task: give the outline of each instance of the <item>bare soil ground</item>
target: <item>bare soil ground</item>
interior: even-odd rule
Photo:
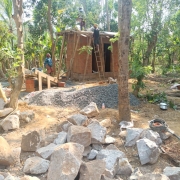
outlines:
[[[79,109],[75,107],[67,108],[48,107],[40,106],[28,105],[25,103],[19,103],[19,110],[23,111],[31,109],[35,112],[35,119],[31,122],[27,124],[21,124],[20,129],[6,133],[1,130],[0,135],[4,136],[5,138],[13,148],[20,147],[22,134],[26,134],[26,133],[36,129],[45,129],[47,134],[53,134],[56,130],[57,125],[66,120],[67,116],[74,114],[79,112]],[[129,160],[133,167],[140,167],[141,173],[155,172],[157,173],[162,171],[166,166],[174,166],[175,164],[169,156],[164,155],[160,156],[158,162],[152,165],[146,165],[142,166],[140,163],[136,147],[124,147],[125,138],[121,138],[119,135],[120,132],[118,118],[118,110],[114,109],[109,109],[100,109],[100,114],[95,118],[100,121],[106,118],[110,118],[112,121],[112,126],[107,129],[108,134],[116,138],[116,142],[115,145],[121,150],[126,153]],[[141,101],[141,106],[131,107],[132,113],[131,111],[132,118],[134,121],[134,127],[139,128],[149,128],[148,123],[151,119],[158,118],[164,119],[172,130],[174,130],[177,135],[180,136],[180,111],[176,111],[169,108],[165,111],[161,110],[157,104],[151,104],[145,101]],[[176,160],[180,161],[180,142],[175,137],[171,136],[168,140],[164,141],[163,146],[166,151]],[[144,93],[150,89],[154,91],[164,91],[169,90],[170,86],[165,79],[161,80],[160,82],[153,78],[145,81],[146,89],[141,93]],[[19,166],[11,167],[8,169],[10,173],[22,176],[23,174],[22,170],[24,161],[29,155],[32,156],[32,153],[30,154],[25,153],[22,157],[21,162]],[[79,85],[79,89],[93,86],[97,86],[104,85],[97,82],[89,82],[84,85]],[[129,91],[132,92],[131,88],[132,80],[129,80]],[[39,176],[40,180],[44,180],[47,178],[44,176]],[[126,179],[126,176],[121,178]]]

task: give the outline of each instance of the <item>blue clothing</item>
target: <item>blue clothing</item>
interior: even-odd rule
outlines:
[[[44,62],[44,66],[45,68],[47,64],[49,66],[52,67],[52,59],[49,57],[48,59],[47,56]]]

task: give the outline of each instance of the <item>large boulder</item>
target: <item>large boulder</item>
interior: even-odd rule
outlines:
[[[3,117],[9,114],[13,111],[13,108],[6,108],[2,110],[0,110],[0,117]]]
[[[10,115],[4,119],[1,124],[2,128],[6,131],[16,129],[18,129],[20,124],[19,121],[19,117],[16,115]]]
[[[25,151],[35,151],[41,147],[41,143],[45,140],[44,139],[45,134],[43,130],[38,131],[34,130],[36,131],[33,131],[27,134],[22,136],[21,147],[22,150]]]
[[[148,140],[150,139],[144,138],[139,140],[135,143],[137,143],[137,147],[140,160],[141,164],[143,165],[148,163],[152,164],[156,163],[160,154],[160,151],[158,147],[155,142]]]
[[[140,139],[141,134],[144,130],[140,128],[128,128],[127,131],[126,137],[126,141],[125,146],[132,146],[136,144],[136,141]]]
[[[57,145],[66,143],[67,139],[67,132],[63,131],[59,133],[57,138],[54,140],[54,144],[58,144]]]
[[[180,180],[180,167],[167,167],[163,170],[163,174],[167,176],[170,180]]]
[[[45,159],[49,159],[52,153],[55,151],[56,147],[58,147],[58,145],[52,143],[47,146],[37,149],[36,153],[40,156]]]
[[[78,143],[84,146],[85,147],[89,146],[91,143],[91,132],[87,127],[79,126],[73,126],[69,127],[69,128],[67,136],[67,141],[69,142],[73,142]]]
[[[49,166],[49,161],[41,158],[37,156],[33,157],[31,157],[26,160],[24,164],[23,172],[29,174],[40,174],[44,173],[48,170]]]
[[[150,173],[146,174],[142,176],[138,177],[138,180],[168,180],[170,179],[166,176],[162,174],[155,174]],[[175,180],[174,178],[173,180]],[[179,180],[178,178],[177,180]]]
[[[84,115],[85,115],[89,118],[97,116],[99,113],[99,111],[97,107],[96,103],[92,102],[91,103],[79,112]]]
[[[126,158],[125,154],[116,148],[113,147],[115,146],[111,146],[104,149],[100,150],[96,157],[96,159],[102,159],[106,162],[106,166],[105,175],[110,178],[113,178],[117,172],[118,163],[117,165],[118,159]]]
[[[12,153],[11,148],[5,139],[1,136],[0,137],[0,165],[4,166],[8,166],[14,164],[14,160],[12,156]]]
[[[21,112],[20,111],[19,119],[24,121],[28,123],[28,122],[32,121],[35,117],[35,115],[34,111],[30,110],[27,111]]]
[[[74,180],[76,177],[79,171],[80,166],[82,162],[82,155],[84,150],[84,146],[81,145],[76,143],[68,143],[58,146],[51,156],[50,160],[51,159],[47,177],[47,180],[58,180],[62,179],[67,180]]]
[[[89,130],[90,128],[91,134],[91,138],[92,136],[91,142],[94,143],[105,143],[106,129],[105,127],[101,126],[99,122],[97,120],[93,120],[87,127]]]
[[[84,126],[88,124],[88,120],[87,116],[80,114],[74,114],[76,115],[69,116],[67,119],[68,121],[75,125],[77,125],[82,126],[80,125]]]
[[[86,163],[82,163],[81,168],[80,166],[80,171],[79,180],[101,180],[101,176],[105,170],[105,162],[102,160],[93,160],[95,161],[91,161]]]

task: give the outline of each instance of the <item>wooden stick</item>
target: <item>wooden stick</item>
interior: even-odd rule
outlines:
[[[61,68],[62,62],[61,63],[62,59],[62,56],[64,47],[65,37],[65,33],[63,36],[61,48],[60,55],[59,64],[58,69],[57,78],[59,81],[59,76]]]

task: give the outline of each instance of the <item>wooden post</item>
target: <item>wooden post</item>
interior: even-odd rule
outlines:
[[[39,71],[38,74],[38,79],[39,91],[42,91],[42,78]]]
[[[84,71],[83,82],[86,74],[87,68],[87,67],[89,56],[89,54],[87,52],[86,63]],[[91,44],[91,37],[90,37],[88,45],[89,47]]]
[[[52,87],[51,86],[50,78],[51,77],[47,76],[47,87],[48,89]]]
[[[62,62],[62,58],[63,52],[65,39],[65,35],[64,33],[61,47],[60,56],[58,69],[57,78],[59,81],[59,76],[62,64],[61,60]]]
[[[68,78],[71,76],[71,72],[73,67],[74,60],[77,50],[78,45],[79,43],[80,35],[78,35],[76,45],[73,52],[73,55],[70,62],[70,69],[68,70],[70,70]]]
[[[111,41],[112,52],[111,50],[112,55],[111,53],[112,57],[112,66],[113,74],[113,78],[115,78],[115,74],[114,70],[115,72],[114,67],[114,60],[113,47],[113,43]]]

